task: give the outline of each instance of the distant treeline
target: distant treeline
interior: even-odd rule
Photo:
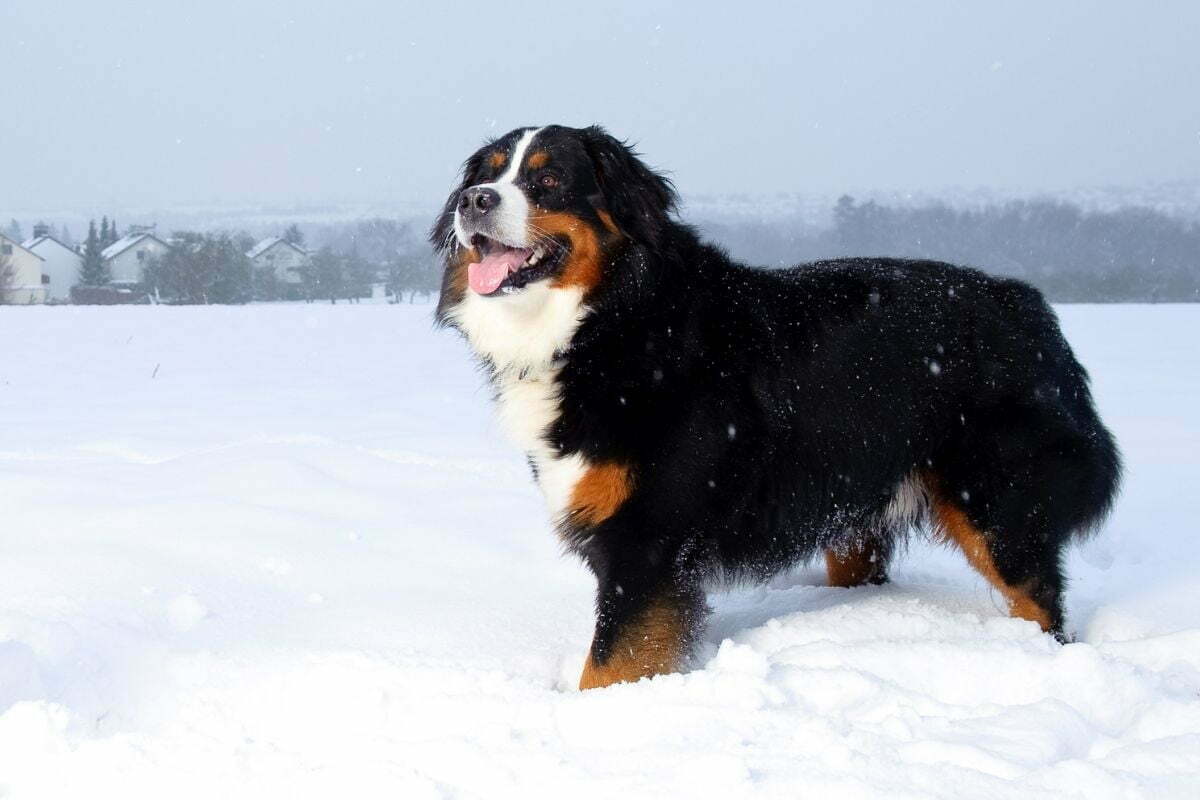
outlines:
[[[813,260],[846,256],[890,256],[933,259],[978,267],[990,273],[1021,278],[1042,289],[1052,301],[1064,302],[1200,302],[1200,224],[1144,208],[1131,207],[1110,211],[1087,211],[1067,202],[1032,200],[962,210],[941,203],[919,207],[889,206],[845,197],[836,202],[831,225],[816,227],[797,216],[759,220],[714,216],[692,220],[705,236],[747,263],[776,268]],[[258,238],[247,234],[176,232],[171,254],[145,265],[143,277],[146,293],[165,303],[235,303],[289,299],[338,301],[368,296],[381,283],[394,302],[438,291],[441,268],[424,237],[425,220],[372,218],[349,222],[324,222],[288,227],[284,238],[309,252],[305,264],[287,277],[252,263],[246,254]],[[103,225],[99,236],[93,229],[81,251],[85,258],[104,244]],[[21,229],[14,220],[5,232],[18,241]],[[88,286],[104,285],[104,279],[83,281]],[[115,222],[107,239],[116,238]]]
[[[1147,209],[1134,207],[1106,212],[1086,212],[1071,204],[1048,201],[1019,201],[973,210],[958,210],[942,204],[915,208],[886,206],[842,196],[835,207],[832,227],[816,229],[800,222],[701,220],[700,229],[742,261],[779,268],[805,261],[843,256],[892,256],[934,259],[978,267],[990,273],[1021,278],[1042,289],[1052,300],[1061,302],[1200,301],[1200,225]]]
[[[427,245],[412,226],[395,220],[381,218],[336,225],[314,226],[323,242],[288,276],[281,276],[273,266],[256,267],[247,254],[255,244],[255,238],[243,233],[178,231],[168,236],[171,248],[166,254],[148,261],[142,269],[142,288],[159,302],[178,304],[235,304],[253,301],[295,300],[320,301],[356,300],[371,296],[375,285],[381,285],[394,303],[407,296],[410,302],[418,294],[427,295],[437,289],[440,278]],[[284,240],[305,249],[305,234],[294,224],[285,231]]]

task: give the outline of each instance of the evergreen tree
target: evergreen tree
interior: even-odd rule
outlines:
[[[100,255],[103,249],[94,221],[92,219],[89,223],[89,229],[82,253],[82,261],[79,276],[80,284],[86,286],[105,286],[111,281],[111,272],[109,266]]]
[[[371,296],[372,285],[376,279],[376,268],[354,249],[344,258],[344,276],[346,297],[356,302],[363,297]]]
[[[23,233],[20,225],[15,218],[10,220],[10,223],[4,231],[5,236],[18,243],[23,241]]]
[[[252,276],[253,285],[252,290],[254,301],[274,301],[282,298],[284,290],[273,266],[267,265],[260,267],[254,268]]]
[[[327,246],[320,249],[301,270],[302,288],[306,299],[310,302],[318,298],[328,298],[333,305],[339,297],[344,296],[345,286],[344,259]]]
[[[103,216],[98,236],[101,247],[106,247],[111,243],[108,218],[107,216]]]
[[[110,244],[120,239],[121,237],[118,231],[115,215],[110,224],[110,234],[111,240]]]
[[[178,232],[173,235],[173,246],[163,257],[151,260],[144,268],[143,280],[150,292],[170,302],[189,304],[234,304],[246,302],[253,298],[254,278],[251,263],[244,253],[243,243],[227,233],[205,234],[190,232]]]

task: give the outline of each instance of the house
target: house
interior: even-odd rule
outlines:
[[[109,267],[112,284],[119,285],[141,284],[143,277],[143,269],[148,261],[165,255],[170,249],[170,245],[149,231],[135,228],[102,251],[101,256]]]
[[[4,282],[0,287],[0,303],[19,304],[37,304],[44,303],[46,299],[46,290],[43,273],[44,258],[6,236],[0,233],[0,267],[4,268],[6,274]]]
[[[50,235],[46,226],[39,225],[34,227],[34,237],[21,244],[24,248],[43,258],[42,274],[46,277],[46,299],[65,301],[69,299],[71,287],[79,282],[79,276],[82,259],[78,252]]]
[[[269,237],[257,243],[246,255],[256,269],[267,267],[272,268],[280,281],[289,284],[301,284],[301,269],[309,264],[310,256],[307,250],[280,237]]]

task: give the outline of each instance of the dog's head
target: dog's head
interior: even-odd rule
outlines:
[[[529,304],[533,295],[549,300],[555,289],[580,291],[584,297],[602,282],[615,248],[631,242],[655,249],[666,230],[677,197],[669,181],[643,164],[629,147],[597,126],[580,129],[552,126],[540,128],[519,128],[485,145],[464,163],[461,183],[452,191],[431,232],[431,242],[446,260],[438,317],[442,322],[453,322],[452,310],[475,295],[497,305]]]

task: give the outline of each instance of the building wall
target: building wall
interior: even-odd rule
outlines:
[[[42,261],[39,257],[5,236],[0,235],[0,258],[6,258],[14,270],[14,278],[5,296],[0,298],[0,302],[15,304],[30,304],[45,303],[46,291],[42,281]]]
[[[113,258],[109,262],[112,283],[141,283],[143,267],[148,259],[160,257],[167,252],[167,247],[153,239],[145,239],[130,247]]]
[[[292,284],[298,284],[302,281],[298,269],[306,264],[308,260],[308,256],[297,251],[290,246],[277,244],[265,252],[260,254],[253,260],[256,268],[267,266],[273,267],[277,277],[282,282]]]
[[[46,286],[48,297],[53,299],[68,300],[70,295],[70,287],[79,282],[79,273],[82,259],[77,253],[51,239],[46,239],[31,247],[32,251],[44,259],[42,270],[49,278],[49,282]]]

